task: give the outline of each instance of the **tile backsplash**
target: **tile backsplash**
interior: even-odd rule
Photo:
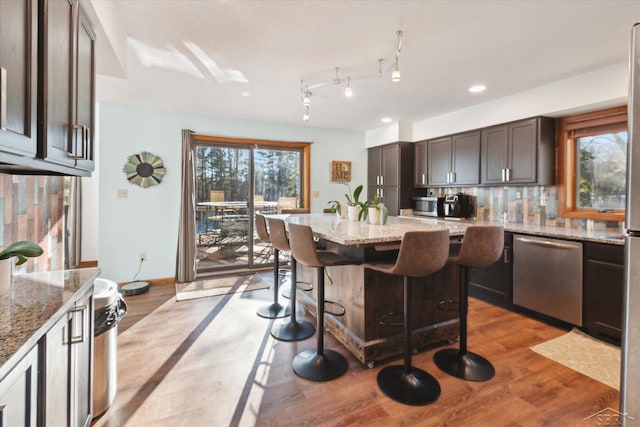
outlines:
[[[558,215],[558,191],[556,186],[505,186],[503,187],[482,187],[448,188],[429,189],[435,194],[450,194],[460,192],[470,195],[474,197],[476,217],[485,220],[524,224],[532,224],[577,229],[591,229],[609,232],[622,232],[622,224],[614,221],[600,221],[572,218],[565,218]]]
[[[4,248],[10,244],[22,240],[30,240],[40,245],[45,252],[38,258],[28,258],[27,262],[17,267],[17,271],[21,273],[41,271],[50,271],[63,269],[64,258],[63,254],[64,232],[64,177],[50,176],[41,176],[0,174],[0,248]]]

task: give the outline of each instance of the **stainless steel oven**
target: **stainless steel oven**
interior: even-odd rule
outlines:
[[[413,197],[413,214],[418,215],[436,217],[438,216],[438,197]]]

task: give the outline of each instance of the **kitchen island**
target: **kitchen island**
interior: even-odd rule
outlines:
[[[367,269],[362,264],[326,268],[325,294],[327,310],[325,326],[339,341],[363,363],[372,366],[378,361],[401,355],[403,351],[403,325],[381,326],[380,321],[384,314],[397,312],[397,316],[388,317],[387,322],[401,322],[403,307],[403,277],[388,275]],[[455,249],[467,225],[462,223],[434,219],[419,221],[397,217],[390,217],[386,225],[372,225],[362,222],[350,222],[332,215],[286,215],[285,221],[311,226],[314,234],[328,249],[363,262],[386,259],[392,260],[396,257],[402,237],[406,231],[448,229]],[[446,304],[447,301],[459,301],[458,270],[452,266],[447,266],[439,272],[427,278],[413,279],[414,292],[413,344],[420,349],[458,336],[459,328],[457,305]],[[309,313],[315,316],[316,307],[315,290],[305,291],[298,289],[299,301]],[[298,264],[298,281],[315,284],[315,269]],[[415,254],[426,257],[430,254]]]
[[[0,294],[0,406],[3,420],[9,425],[36,425],[36,420],[43,420],[49,425],[88,425],[91,419],[92,374],[93,354],[93,282],[101,270],[95,268],[23,274],[14,276],[12,285]]]

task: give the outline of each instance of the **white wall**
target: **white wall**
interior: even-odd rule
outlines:
[[[538,87],[506,97],[414,123],[412,132],[413,142],[526,118],[541,115],[556,117],[561,115],[621,105],[627,102],[629,81],[627,63],[620,63]]]
[[[101,104],[99,115],[100,128],[98,157],[99,171],[98,263],[104,277],[120,282],[132,281],[138,268],[140,252],[145,252],[148,260],[143,263],[138,280],[174,277],[175,271],[177,238],[181,184],[181,129],[190,129],[198,134],[287,141],[312,141],[311,192],[317,191],[319,196],[311,199],[311,212],[320,212],[329,200],[343,198],[346,186],[329,182],[331,160],[352,161],[352,183],[357,184],[366,182],[366,151],[364,147],[364,133],[360,132],[315,128],[303,125],[295,126],[206,116],[174,112],[149,110],[119,105]],[[146,189],[129,184],[122,170],[128,156],[142,151],[149,151],[162,157],[167,169],[166,177],[160,185]],[[117,189],[127,189],[128,198],[116,198]]]

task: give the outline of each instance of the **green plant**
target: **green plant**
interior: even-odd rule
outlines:
[[[345,195],[347,202],[348,206],[362,206],[362,202],[359,201],[359,197],[363,189],[363,185],[358,185],[354,190],[352,193],[351,190],[350,186],[348,186],[349,191]]]
[[[339,201],[333,200],[331,201],[328,202],[329,207],[330,205],[331,213],[335,213],[342,214],[341,209],[341,204]]]
[[[16,265],[20,265],[26,262],[28,257],[37,257],[43,254],[43,250],[40,246],[33,242],[25,240],[13,243],[0,252],[0,260],[8,259],[14,256],[18,258]]]

